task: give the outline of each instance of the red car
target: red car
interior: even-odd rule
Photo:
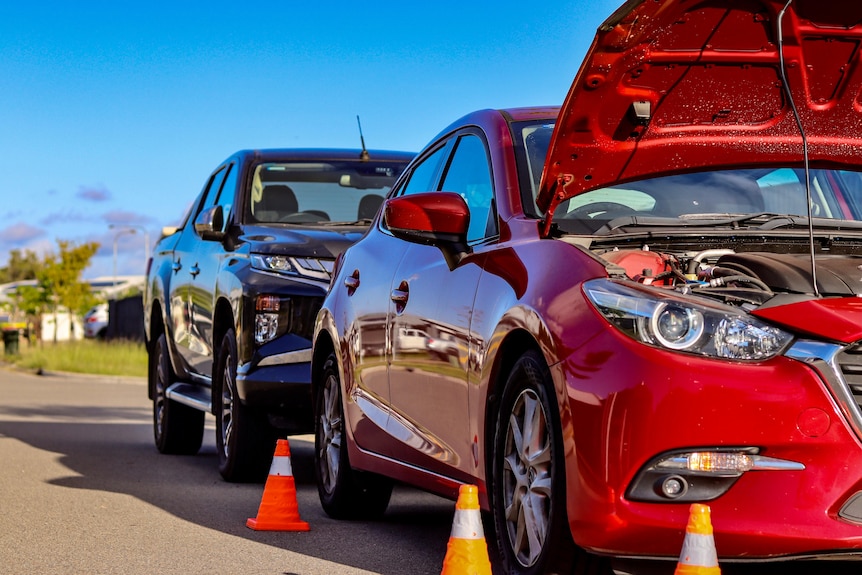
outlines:
[[[677,560],[692,501],[710,504],[720,561],[862,555],[862,73],[862,4],[775,0],[703,1],[665,0],[628,3],[602,25],[561,109],[480,110],[451,124],[422,151],[395,184],[370,230],[340,257],[315,328],[312,369],[319,492],[324,509],[335,518],[384,512],[394,479],[455,499],[460,484],[477,484],[507,573],[571,572],[577,566],[620,567],[635,559]]]

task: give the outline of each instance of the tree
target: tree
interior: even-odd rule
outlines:
[[[92,295],[89,285],[81,280],[81,275],[100,246],[95,241],[77,246],[68,241],[58,240],[58,244],[60,251],[59,255],[48,254],[37,277],[40,285],[47,292],[53,295],[55,304],[66,308],[75,313],[82,314],[95,303],[96,298]]]
[[[59,254],[47,254],[42,266],[37,275],[38,287],[42,294],[42,302],[48,302],[48,306],[55,317],[59,307],[63,307],[76,314],[81,314],[96,303],[97,298],[91,293],[89,285],[81,280],[81,275],[100,246],[95,242],[76,245],[68,241],[58,240]],[[55,328],[54,334],[56,342],[57,333]]]
[[[81,276],[100,246],[95,242],[78,245],[68,241],[58,240],[59,254],[47,254],[41,262],[34,252],[28,251],[22,255],[18,250],[11,250],[9,264],[4,268],[0,268],[0,279],[8,278],[12,281],[35,279],[37,285],[19,285],[10,296],[13,314],[24,313],[29,323],[35,324],[37,333],[41,322],[40,315],[50,312],[54,314],[55,327],[57,319],[56,315],[62,307],[74,314],[80,315],[98,302],[98,298],[92,294],[89,284],[80,280]],[[56,342],[58,332],[55,328],[53,336]]]
[[[40,314],[46,307],[50,305],[50,295],[37,286],[23,285],[16,288],[15,292],[11,294],[17,310],[23,312],[27,317],[31,319]]]
[[[38,273],[42,267],[42,263],[39,257],[35,252],[28,250],[22,252],[18,249],[9,251],[9,259],[5,267],[0,268],[0,284],[26,280],[36,279]]]

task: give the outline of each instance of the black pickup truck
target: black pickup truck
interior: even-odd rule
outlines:
[[[206,412],[215,415],[219,471],[227,481],[253,481],[265,477],[278,436],[313,431],[310,385],[311,336],[314,320],[327,288],[336,257],[366,231],[387,191],[412,158],[413,153],[355,150],[286,149],[282,150],[243,150],[227,158],[209,177],[180,228],[165,228],[149,262],[144,300],[145,337],[149,355],[148,394],[153,403],[155,444],[161,453],[194,454],[201,448]]]

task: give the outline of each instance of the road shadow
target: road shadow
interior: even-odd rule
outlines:
[[[308,436],[290,437],[291,462],[297,487],[297,500],[301,518],[312,526],[309,533],[257,532],[246,527],[247,518],[256,516],[263,491],[263,483],[233,484],[223,481],[218,472],[212,421],[208,415],[203,449],[195,456],[171,456],[159,454],[153,444],[150,406],[143,386],[101,384],[116,397],[115,405],[80,406],[57,403],[34,406],[0,405],[0,434],[14,438],[35,448],[59,454],[59,461],[71,474],[48,482],[62,487],[126,494],[148,503],[191,523],[294,552],[385,575],[418,574],[438,574],[444,558],[454,510],[453,502],[403,486],[396,486],[388,511],[377,521],[340,521],[329,518],[319,504],[313,469],[313,443]],[[395,539],[398,545],[380,544]]]
[[[312,526],[309,533],[257,532],[246,528],[246,519],[256,516],[263,491],[263,483],[235,484],[224,482],[218,473],[212,419],[208,417],[203,449],[195,456],[168,456],[159,454],[153,444],[150,406],[143,385],[102,384],[102,405],[71,405],[57,401],[17,405],[5,395],[9,388],[0,384],[0,435],[14,438],[33,447],[59,455],[59,462],[69,470],[69,475],[49,481],[56,486],[129,495],[194,524],[282,549],[383,575],[436,575],[440,573],[454,514],[453,502],[403,486],[397,486],[386,514],[378,521],[340,521],[329,518],[319,504],[313,470],[313,443],[309,436],[290,437],[291,462],[297,487],[297,500],[301,517]],[[804,575],[824,573],[839,575],[858,573],[860,563],[795,561],[776,564],[720,564],[724,575]],[[672,575],[675,565],[671,562],[648,573]],[[27,385],[38,386],[45,380],[34,376],[27,380]],[[493,537],[486,537],[491,557],[495,557]],[[483,517],[486,535],[490,534],[489,518]],[[90,385],[73,379],[67,385]]]

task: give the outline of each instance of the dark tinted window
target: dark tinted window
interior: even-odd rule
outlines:
[[[193,222],[202,211],[214,205],[227,171],[226,167],[222,166],[218,171],[213,174],[201,194],[201,200],[194,213],[194,217],[186,218],[186,223]]]
[[[229,221],[237,182],[237,174],[238,170],[235,164],[230,164],[227,169],[227,174],[216,201],[216,205],[222,205],[224,221]]]
[[[263,223],[306,224],[333,222],[354,222],[373,218],[380,205],[406,164],[382,160],[372,161],[349,160],[286,161],[262,163],[253,168],[251,186],[246,216],[253,222]]]

